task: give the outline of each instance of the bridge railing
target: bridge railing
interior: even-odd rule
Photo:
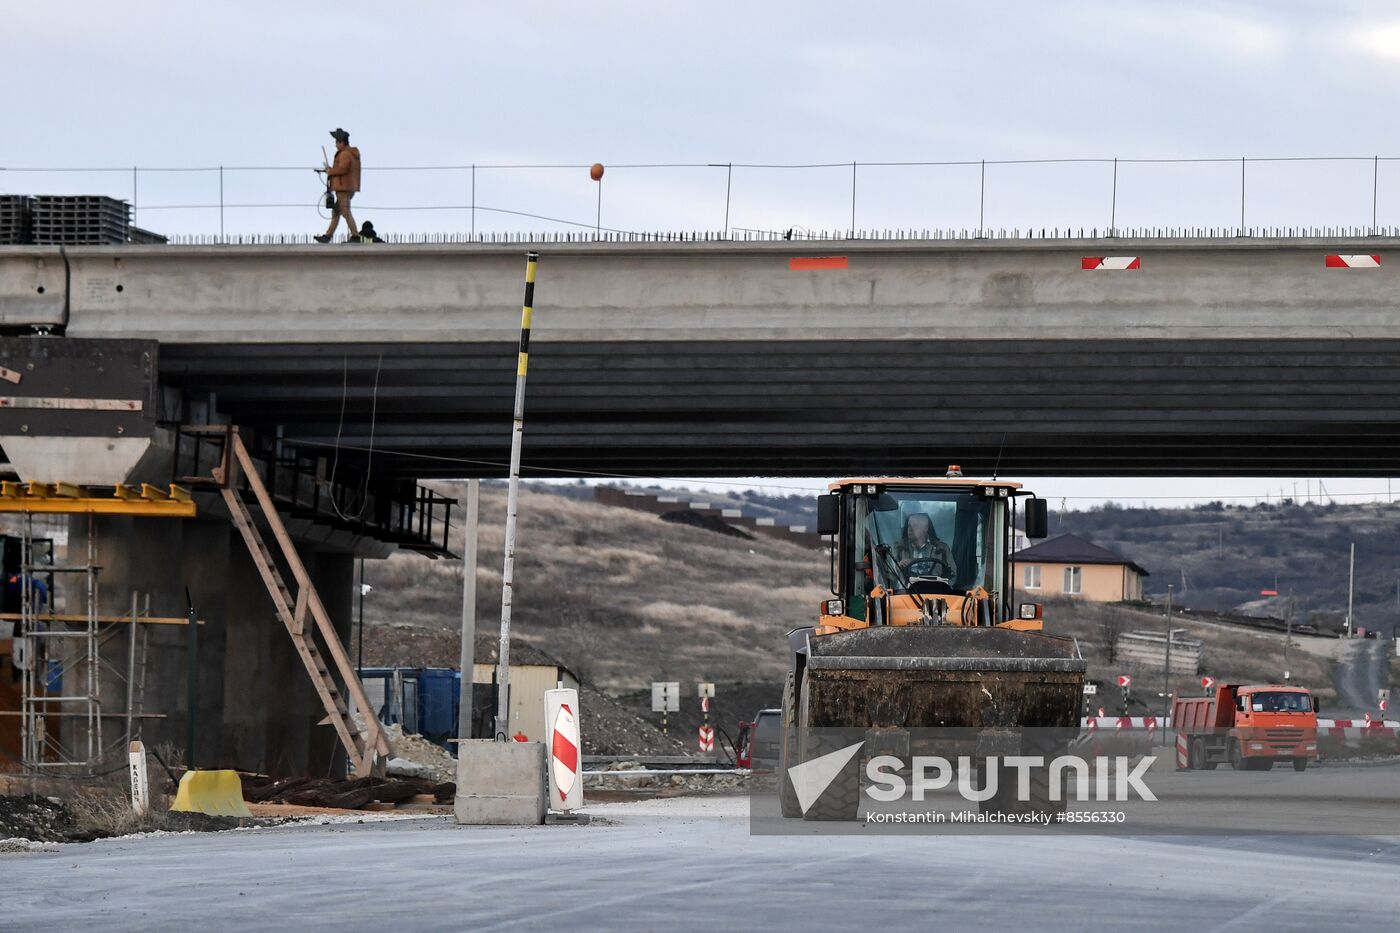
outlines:
[[[797,163],[719,162],[610,164],[600,182],[591,180],[588,164],[505,164],[375,165],[370,147],[353,211],[358,220],[371,219],[385,239],[439,242],[499,242],[520,240],[826,239],[914,237],[1260,235],[1391,235],[1400,215],[1400,155],[1232,158],[1082,158],[817,162]],[[311,166],[202,166],[63,167],[0,166],[0,194],[100,194],[129,201],[133,224],[168,235],[175,242],[295,242],[320,232],[328,221],[322,184]]]

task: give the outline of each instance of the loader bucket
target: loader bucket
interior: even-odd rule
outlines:
[[[809,637],[804,679],[808,693],[805,726],[819,728],[963,728],[982,729],[1067,728],[1078,722],[1086,665],[1073,638],[993,627],[933,626],[882,626]]]
[[[252,817],[243,798],[241,780],[237,772],[232,770],[199,771],[192,770],[186,772],[181,778],[171,811],[196,812],[217,816]]]

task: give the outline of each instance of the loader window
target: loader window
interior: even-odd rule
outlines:
[[[952,592],[963,593],[980,586],[994,592],[1002,592],[1005,502],[983,498],[966,491],[948,492],[925,490],[901,492],[888,490],[879,503],[859,502],[855,527],[864,529],[854,557],[857,564],[868,549],[873,556],[874,580],[897,592],[905,592],[911,587],[924,592],[936,592],[939,585],[946,585]],[[864,592],[860,586],[854,586],[851,592]]]

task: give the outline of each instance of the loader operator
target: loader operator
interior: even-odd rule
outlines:
[[[906,517],[900,542],[896,548],[896,558],[901,569],[909,572],[912,567],[913,575],[942,577],[950,581],[956,577],[956,567],[950,548],[934,532],[932,519],[927,513],[915,512]]]

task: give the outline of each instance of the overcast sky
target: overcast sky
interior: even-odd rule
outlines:
[[[556,2],[512,3],[124,3],[0,0],[5,40],[0,192],[100,192],[133,198],[131,173],[24,173],[17,167],[224,167],[223,223],[227,233],[317,232],[315,166],[332,127],[345,126],[362,149],[366,173],[356,212],[386,232],[466,231],[472,222],[471,165],[606,163],[601,223],[620,230],[723,229],[728,181],[730,229],[846,228],[851,216],[851,169],[714,169],[709,163],[822,163],[1092,158],[1400,156],[1400,3],[1015,2],[966,4]],[[1238,224],[1240,165],[1121,164],[1115,206],[1111,165],[988,166],[985,209],[988,227],[1104,227],[1113,206],[1118,226]],[[1370,225],[1373,180],[1380,224],[1400,225],[1400,162],[1339,161],[1250,165],[1246,180],[1248,224]],[[856,180],[858,228],[968,228],[978,223],[980,166],[860,168]],[[515,211],[591,225],[599,191],[581,168],[477,170],[477,230],[570,230],[570,225],[484,210]],[[140,225],[168,233],[218,233],[219,172],[139,173],[134,196]],[[1146,485],[1163,495],[1258,496],[1292,481],[1169,481]],[[1043,492],[1137,500],[1146,484],[1042,481]],[[1338,483],[1334,492],[1384,490],[1385,482]],[[624,168],[654,163],[699,163],[697,168]],[[383,171],[408,166],[458,166],[435,172]],[[237,171],[236,166],[286,166],[286,171]]]

